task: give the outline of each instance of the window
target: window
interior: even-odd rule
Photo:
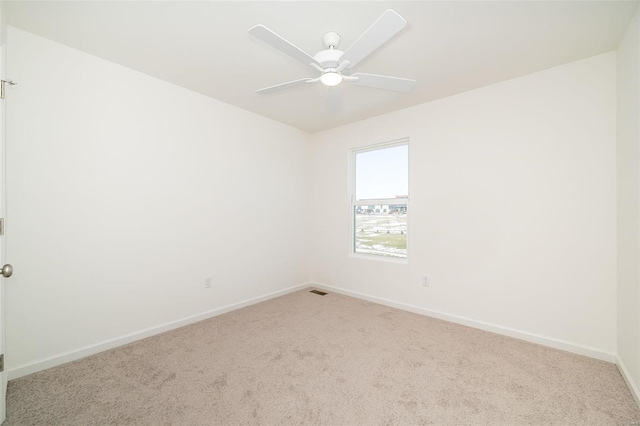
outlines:
[[[352,151],[351,200],[353,253],[398,258],[407,258],[407,220],[409,195],[408,188],[408,140],[401,141],[373,146]]]

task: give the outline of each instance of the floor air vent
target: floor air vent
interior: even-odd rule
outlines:
[[[315,294],[323,296],[327,294],[328,293],[318,290],[314,290],[316,289],[310,291],[310,292]]]

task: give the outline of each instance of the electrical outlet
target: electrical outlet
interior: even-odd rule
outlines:
[[[207,288],[211,288],[212,286],[212,277],[206,277],[204,283],[204,287]]]
[[[426,276],[422,276],[422,286],[427,287],[431,286],[430,285],[428,276],[424,275]]]

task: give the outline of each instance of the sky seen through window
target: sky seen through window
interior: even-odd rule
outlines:
[[[398,195],[408,195],[408,145],[402,145],[359,153],[356,154],[355,168],[356,176],[356,200],[371,199],[394,198]]]

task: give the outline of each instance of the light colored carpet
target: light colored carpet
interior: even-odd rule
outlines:
[[[627,425],[640,421],[640,413],[616,365],[335,294],[319,296],[304,290],[9,382],[6,425],[179,424],[250,424],[271,425],[294,424],[357,425],[391,424],[484,425],[554,424]]]

